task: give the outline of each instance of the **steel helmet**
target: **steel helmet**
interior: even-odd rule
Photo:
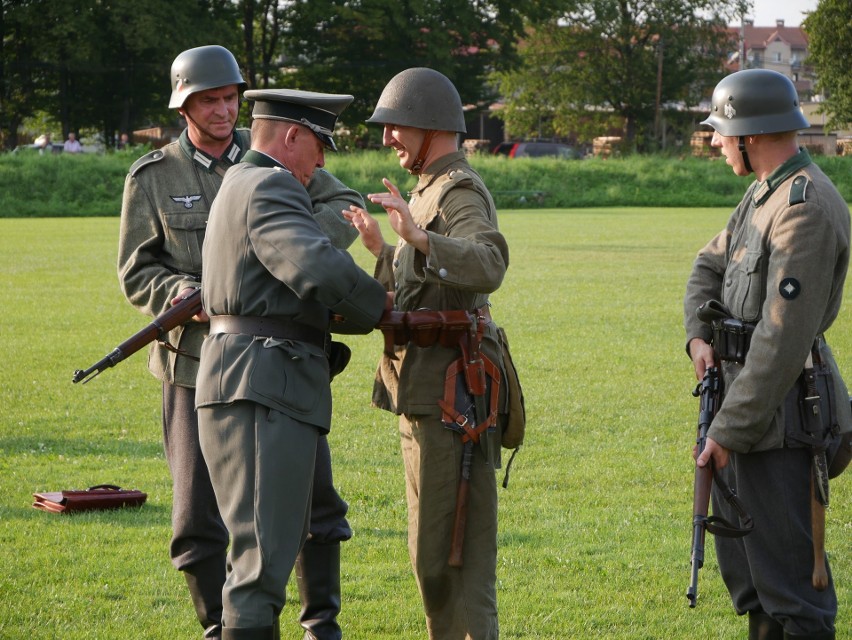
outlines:
[[[372,116],[365,122],[379,124],[393,124],[429,130],[448,131],[466,133],[462,104],[459,94],[452,82],[444,75],[430,68],[416,67],[402,71],[392,78],[384,88]]]
[[[801,112],[797,92],[791,80],[779,72],[766,69],[748,69],[736,72],[724,78],[717,84],[712,97],[710,114],[701,124],[709,125],[721,135],[733,137],[794,131],[809,128],[809,124]]]
[[[242,77],[236,60],[231,52],[225,48],[217,45],[208,45],[189,49],[179,54],[172,63],[170,79],[172,90],[169,105],[170,109],[181,109],[189,95],[200,91],[232,85],[239,85],[241,91],[248,86]]]

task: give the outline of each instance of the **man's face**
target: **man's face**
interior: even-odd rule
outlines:
[[[417,128],[391,124],[385,124],[383,132],[383,145],[394,149],[399,160],[400,166],[409,171],[413,166],[417,155],[421,148],[425,134],[425,130]]]
[[[742,155],[738,148],[739,138],[735,136],[724,136],[714,131],[711,143],[712,147],[720,148],[722,155],[726,157],[726,162],[737,176],[746,176],[750,173],[746,168]]]
[[[289,160],[285,164],[295,177],[303,186],[307,186],[315,169],[324,167],[324,160],[325,146],[315,134],[308,128],[299,125],[294,152]]]
[[[205,142],[226,140],[231,134],[235,125],[239,109],[239,93],[237,84],[200,91],[189,96],[184,104],[182,111],[188,115],[188,126],[193,138]]]

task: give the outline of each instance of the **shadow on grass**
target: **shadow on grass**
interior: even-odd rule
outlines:
[[[159,442],[151,442],[127,439],[95,439],[51,437],[47,438],[35,435],[26,436],[10,436],[0,439],[0,448],[7,456],[19,453],[71,456],[107,456],[145,458],[163,458],[163,445]]]

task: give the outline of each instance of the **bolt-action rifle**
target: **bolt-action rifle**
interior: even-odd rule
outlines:
[[[735,492],[716,474],[711,460],[703,467],[695,467],[693,511],[693,536],[691,554],[691,580],[686,594],[691,608],[696,606],[698,595],[698,572],[704,563],[705,534],[707,530],[716,535],[731,537],[741,537],[749,533],[753,527],[752,518],[745,510]],[[706,445],[707,434],[713,420],[721,405],[722,387],[722,377],[717,367],[708,367],[705,372],[703,379],[693,391],[693,395],[700,398],[700,402],[696,448],[696,458],[702,453]],[[708,515],[712,484],[714,479],[722,495],[736,510],[743,526],[737,527],[721,517]]]
[[[84,370],[75,370],[73,377],[73,383],[83,382],[84,384],[106,369],[114,366],[155,340],[162,340],[169,331],[185,323],[202,310],[201,289],[195,289],[141,330],[120,344],[110,353],[90,367]]]

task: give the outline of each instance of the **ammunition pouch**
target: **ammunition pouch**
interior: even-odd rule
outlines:
[[[490,309],[486,306],[471,312],[464,310],[451,310],[441,311],[423,310],[406,312],[394,311],[385,311],[377,325],[383,334],[385,343],[384,352],[391,359],[397,359],[394,347],[412,343],[419,347],[426,348],[439,344],[448,348],[457,347],[464,336],[468,333],[471,323],[481,319],[486,323],[491,321]]]
[[[720,360],[743,364],[750,347],[751,336],[755,327],[754,323],[749,323],[733,318],[715,319],[711,322],[713,333],[713,348]]]

